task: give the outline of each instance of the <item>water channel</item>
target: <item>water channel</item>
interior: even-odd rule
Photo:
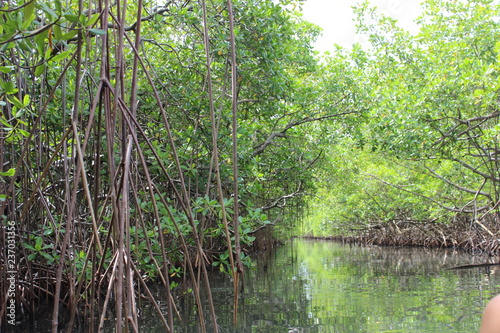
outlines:
[[[258,255],[253,269],[247,269],[245,276],[245,289],[239,300],[238,325],[233,327],[233,309],[232,284],[229,277],[219,272],[214,272],[211,279],[212,293],[218,317],[219,332],[224,333],[283,333],[382,332],[478,332],[482,310],[489,299],[500,292],[500,270],[497,266],[455,270],[445,269],[454,266],[484,262],[485,258],[448,250],[431,250],[419,248],[363,247],[328,241],[295,239],[265,255]],[[176,322],[175,333],[194,333],[199,332],[196,308],[191,297],[184,297],[177,302],[179,314],[184,320]],[[140,332],[165,332],[160,322],[149,304],[141,304]],[[43,325],[39,325],[36,332],[40,333]],[[213,332],[212,328],[208,326],[208,332]]]
[[[259,260],[255,269],[246,271],[246,288],[240,300],[239,319],[238,327],[232,327],[232,286],[229,278],[219,274],[212,279],[213,294],[221,332],[260,332],[264,333],[293,332],[355,332],[478,332],[483,307],[492,296],[500,292],[500,269],[490,268],[480,268],[453,270],[445,269],[454,266],[484,262],[485,258],[474,257],[450,250],[430,250],[417,248],[366,247],[344,245],[335,242],[295,239],[282,247],[277,248],[271,258]],[[183,308],[182,313],[186,320],[177,328],[176,332],[197,332],[194,309]]]

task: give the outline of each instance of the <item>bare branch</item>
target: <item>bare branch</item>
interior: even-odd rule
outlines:
[[[413,191],[406,189],[402,186],[390,183],[372,174],[366,174],[369,176],[389,186],[396,188],[405,192],[413,194],[434,203],[443,208],[450,211],[460,213],[474,213],[486,210],[490,207],[490,205],[486,205],[482,207],[480,207],[474,210],[470,210],[460,209],[455,208],[446,206],[442,204],[436,200],[429,197]]]
[[[172,1],[168,1],[165,5],[156,9],[156,11],[149,15],[141,18],[141,22],[148,21],[152,20],[156,15],[162,15],[166,12],[168,11],[168,7],[174,2]],[[137,26],[138,22],[134,22],[131,26],[125,28],[125,31],[131,31],[132,29],[134,32]]]
[[[460,190],[468,193],[480,195],[484,196],[491,200],[491,195],[488,193],[470,189],[466,188],[454,183],[442,176],[437,173],[433,170],[427,166],[424,166],[435,177]]]
[[[302,182],[298,185],[298,189],[294,192],[290,194],[286,195],[284,195],[274,200],[274,201],[271,205],[262,207],[259,209],[263,210],[267,210],[278,207],[278,208],[282,208],[286,206],[286,199],[294,198],[295,197],[304,193],[301,192]]]
[[[254,151],[252,155],[256,156],[264,152],[267,147],[273,142],[275,138],[280,137],[285,137],[288,130],[292,128],[303,124],[332,118],[346,115],[358,113],[356,110],[351,112],[346,112],[329,115],[318,117],[306,117],[300,120],[295,121],[290,123],[285,126],[285,128],[278,132],[271,133],[266,140],[262,143],[254,147]]]
[[[500,178],[498,178],[480,171],[476,168],[461,160],[457,158],[452,158],[452,160],[458,163],[464,167],[470,170],[474,173],[479,175],[486,179],[490,180],[494,182],[500,182]]]

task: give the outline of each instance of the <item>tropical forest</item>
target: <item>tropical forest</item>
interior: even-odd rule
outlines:
[[[43,317],[50,323],[47,332],[153,332],[143,327],[140,307],[148,307],[163,332],[174,332],[183,319],[178,310],[184,301],[194,304],[188,320],[196,321],[197,332],[226,332],[218,327],[220,307],[214,306],[211,274],[222,274],[232,283],[226,298],[235,325],[250,271],[271,250],[295,238],[324,239],[360,245],[451,249],[473,255],[497,256],[500,249],[500,3],[492,0],[424,0],[414,33],[404,30],[393,17],[383,15],[366,0],[353,7],[357,32],[367,41],[321,53],[313,47],[322,29],[304,18],[301,8],[308,0],[0,0],[0,332],[29,332],[15,328]]]

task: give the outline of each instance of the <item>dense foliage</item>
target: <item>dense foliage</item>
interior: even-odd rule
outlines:
[[[109,299],[115,304],[117,332],[121,331],[123,317],[127,326],[137,326],[134,283],[147,291],[146,282],[154,280],[167,286],[166,301],[172,311],[162,319],[167,330],[172,329],[173,299],[168,290],[176,285],[186,273],[193,279],[192,292],[199,306],[200,323],[204,322],[205,303],[200,296],[200,284],[210,291],[206,270],[212,265],[233,275],[235,282],[235,307],[237,303],[238,279],[248,261],[244,250],[251,246],[257,232],[271,224],[278,230],[297,218],[304,204],[304,193],[313,189],[312,165],[318,158],[320,149],[304,138],[296,127],[319,119],[303,96],[302,80],[315,71],[317,65],[311,45],[318,30],[300,19],[295,1],[194,1],[84,2],[55,0],[8,3],[1,1],[0,50],[0,102],[2,107],[0,136],[1,188],[0,197],[3,217],[2,240],[6,245],[12,228],[12,257],[2,251],[2,264],[12,263],[19,291],[27,290],[25,306],[47,298],[54,300],[53,331],[59,326],[59,302],[64,302],[71,311],[67,326],[71,328],[82,304],[86,304],[84,315],[100,314],[90,327],[102,327]],[[7,284],[2,284],[1,303],[7,305]],[[6,270],[2,270],[2,281],[7,281]],[[23,308],[16,295],[17,307]],[[215,322],[214,308],[210,315]]]
[[[71,330],[76,316],[89,316],[91,330],[103,326],[108,303],[115,304],[116,332],[137,326],[135,302],[138,285],[155,305],[146,281],[164,283],[169,314],[160,316],[167,331],[173,328],[174,303],[170,290],[189,275],[202,331],[207,312],[216,321],[207,278],[207,266],[232,274],[235,287],[235,309],[244,265],[251,266],[247,253],[260,233],[273,227],[275,237],[289,237],[292,232],[315,235],[366,235],[377,229],[406,244],[412,238],[421,244],[459,245],[453,231],[462,230],[468,246],[490,250],[500,245],[485,238],[496,234],[500,178],[498,167],[498,95],[499,79],[498,4],[487,0],[454,1],[426,0],[420,21],[420,32],[414,36],[398,28],[394,20],[379,15],[366,3],[358,7],[359,30],[370,38],[371,47],[337,48],[334,53],[320,56],[311,47],[320,30],[300,17],[301,0],[158,1],[24,1],[0,3],[0,164],[1,237],[3,241],[0,304],[7,303],[7,270],[16,272],[16,305],[25,311],[47,297],[54,302],[53,331],[58,331],[61,303],[70,309],[66,327]],[[201,284],[208,298],[202,302]]]
[[[498,119],[499,46],[497,38],[499,32],[498,13],[500,9],[494,1],[432,1],[423,2],[423,12],[418,21],[421,30],[414,36],[399,28],[394,20],[381,16],[366,4],[357,9],[360,32],[368,35],[371,46],[365,49],[355,45],[352,50],[330,56],[327,60],[327,67],[348,63],[346,82],[351,82],[351,75],[355,75],[358,89],[355,95],[357,106],[365,109],[363,120],[354,130],[337,129],[336,138],[341,144],[334,144],[328,154],[330,161],[318,174],[322,182],[321,199],[316,201],[312,217],[304,223],[307,232],[324,235],[365,232],[373,227],[384,228],[389,225],[398,232],[410,224],[414,226],[424,222],[441,222],[421,236],[441,239],[440,245],[457,245],[452,242],[461,242],[448,232],[451,227],[468,232],[460,238],[468,238],[469,245],[488,249],[492,244],[483,237],[493,236],[497,229],[497,206],[499,201],[498,134]]]

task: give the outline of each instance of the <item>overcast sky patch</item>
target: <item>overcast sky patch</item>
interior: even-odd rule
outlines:
[[[322,51],[333,51],[335,43],[344,47],[348,47],[357,42],[363,43],[362,37],[355,34],[355,24],[354,20],[355,16],[351,7],[361,2],[360,0],[307,0],[302,7],[304,16],[306,20],[320,26],[323,30],[323,34],[315,45],[317,50]],[[398,20],[398,26],[415,33],[418,29],[414,21],[421,12],[420,0],[373,0],[369,3],[375,7],[382,13]]]

